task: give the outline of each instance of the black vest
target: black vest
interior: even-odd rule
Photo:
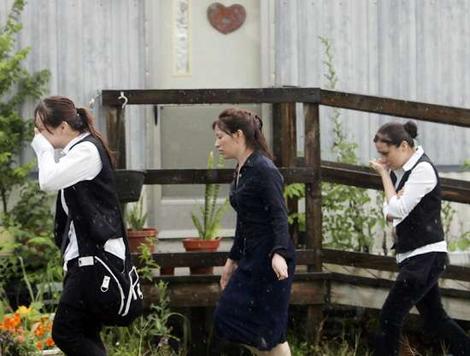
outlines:
[[[102,169],[94,179],[81,181],[69,187],[64,189],[65,200],[74,225],[79,246],[79,256],[85,256],[92,254],[96,247],[101,248],[108,239],[125,237],[125,233],[123,225],[119,202],[115,192],[113,170],[108,156],[105,149],[99,140],[90,135],[77,143],[88,141],[92,143],[97,147],[102,163]],[[61,245],[67,220],[67,216],[62,207],[59,190],[56,206],[56,210],[54,234],[56,244],[60,247]]]
[[[437,183],[433,190],[425,195],[404,220],[399,223],[396,227],[397,240],[394,247],[397,253],[402,253],[413,250],[426,245],[444,240],[444,234],[441,221],[441,190],[439,176],[436,169],[427,156],[423,154],[413,167],[409,170],[405,172],[396,190],[402,189],[414,168],[421,162],[426,162],[430,163],[436,175]],[[391,176],[393,184],[395,185],[397,178],[392,171]]]

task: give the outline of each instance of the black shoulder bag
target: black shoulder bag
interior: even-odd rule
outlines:
[[[138,317],[143,313],[143,295],[141,291],[139,277],[136,267],[133,266],[126,236],[122,236],[125,246],[125,261],[104,250],[104,246],[100,246],[96,245],[92,254],[88,253],[84,254],[80,246],[80,240],[77,235],[77,242],[79,251],[78,264],[78,268],[84,268],[83,273],[85,273],[89,282],[89,286],[84,286],[87,303],[91,313],[106,326],[128,326]],[[70,224],[68,222],[66,230],[68,239],[68,229]]]
[[[135,319],[142,314],[143,306],[143,295],[141,291],[139,277],[135,266],[132,265],[131,257],[129,251],[126,238],[123,237],[126,247],[126,257],[124,261],[117,257],[101,249],[97,249],[93,257],[93,267],[89,270],[93,274],[90,279],[93,283],[89,286],[90,298],[90,306],[93,313],[102,321],[104,325],[115,326],[128,326]]]

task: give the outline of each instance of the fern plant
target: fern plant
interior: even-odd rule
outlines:
[[[198,217],[193,211],[191,214],[192,221],[198,232],[199,238],[205,240],[212,240],[218,237],[218,232],[220,227],[220,223],[228,206],[228,202],[227,198],[221,206],[217,206],[217,200],[220,189],[220,184],[209,183],[205,185],[204,204],[200,208],[200,214]],[[217,161],[215,161],[213,152],[211,151],[208,157],[208,163],[207,165],[208,169],[220,168],[224,168],[224,158],[220,154]]]

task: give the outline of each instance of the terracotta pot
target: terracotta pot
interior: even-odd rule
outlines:
[[[198,251],[203,252],[201,251],[216,252],[220,244],[220,237],[212,240],[204,240],[197,238],[189,238],[183,240],[183,245],[186,251]],[[213,267],[190,267],[190,274],[213,274]]]
[[[145,228],[142,230],[136,230],[128,229],[127,234],[129,246],[131,253],[138,252],[138,248],[142,243],[146,243],[151,252],[153,252],[155,244],[156,237],[158,232],[158,230],[154,228]],[[150,242],[145,240],[148,238],[153,238]]]

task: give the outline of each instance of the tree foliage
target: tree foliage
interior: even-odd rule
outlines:
[[[19,18],[25,4],[25,0],[15,0],[5,23],[0,26],[0,194],[4,213],[7,214],[10,194],[14,188],[22,185],[26,180],[33,165],[31,162],[21,164],[18,160],[24,145],[32,136],[32,120],[25,120],[21,115],[20,110],[23,104],[28,100],[39,98],[44,93],[49,77],[49,73],[46,69],[31,74],[22,64],[30,52],[30,47],[17,49],[17,37],[22,28]]]

